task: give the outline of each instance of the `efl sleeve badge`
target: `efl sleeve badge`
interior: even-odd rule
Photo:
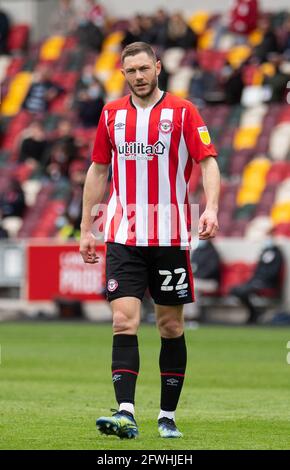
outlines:
[[[203,144],[208,145],[211,143],[211,139],[207,128],[206,126],[202,126],[197,128],[200,138]]]

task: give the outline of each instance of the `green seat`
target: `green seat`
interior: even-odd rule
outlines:
[[[246,205],[239,207],[235,209],[234,218],[235,220],[239,220],[248,219],[254,214],[256,208],[256,204],[246,204]]]
[[[242,111],[243,113],[243,108],[240,104],[233,106],[227,122],[227,126],[231,126],[238,127],[240,122]]]
[[[1,150],[0,153],[0,167],[5,167],[8,161],[10,156],[10,152],[9,151]]]

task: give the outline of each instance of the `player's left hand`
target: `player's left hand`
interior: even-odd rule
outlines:
[[[198,229],[199,239],[204,240],[210,239],[215,237],[218,230],[219,229],[217,217],[217,211],[216,211],[212,209],[206,209],[201,216],[199,220],[199,225]]]

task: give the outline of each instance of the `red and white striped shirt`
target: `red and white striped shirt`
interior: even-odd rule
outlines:
[[[145,109],[135,105],[130,95],[109,103],[104,108],[98,125],[92,157],[93,162],[104,164],[112,163],[112,183],[105,227],[105,241],[138,246],[189,246],[190,238],[190,216],[187,187],[193,164],[193,159],[197,163],[209,156],[218,156],[212,144],[206,127],[194,105],[188,101],[174,96],[166,92],[156,104]]]

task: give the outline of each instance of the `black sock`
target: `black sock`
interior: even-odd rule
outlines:
[[[136,382],[139,370],[139,355],[137,335],[132,335],[118,334],[113,336],[112,365],[112,378],[114,386],[116,399],[118,403],[126,402],[134,404],[135,390]]]
[[[175,411],[178,403],[183,384],[186,366],[187,356],[186,346],[184,334],[177,338],[161,338],[161,348],[159,361],[161,376],[161,402],[160,406],[163,411]]]

